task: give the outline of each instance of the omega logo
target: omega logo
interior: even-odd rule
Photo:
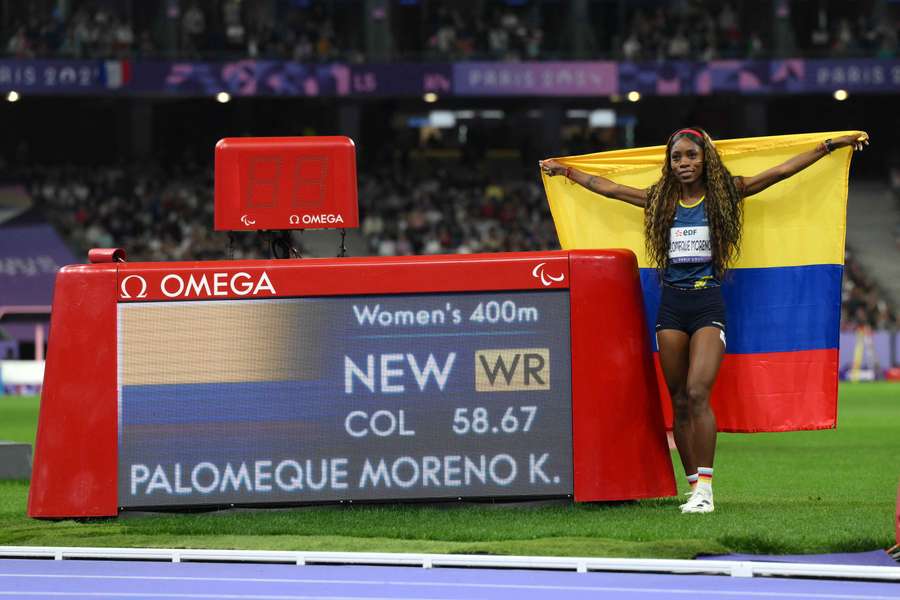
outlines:
[[[292,225],[305,224],[303,225],[318,224],[343,224],[344,220],[342,214],[325,213],[320,214],[305,214],[301,217],[297,215],[291,215],[288,222]]]
[[[324,214],[303,215],[303,224],[330,224],[343,223],[344,221],[342,215],[338,214],[322,213]]]
[[[265,270],[258,276],[246,272],[228,273],[224,272],[208,273],[192,273],[185,277],[177,273],[171,273],[164,276],[160,283],[160,291],[166,298],[181,298],[226,297],[230,295],[241,296],[256,296],[264,291],[276,296],[276,291]]]
[[[134,298],[143,298],[147,297],[148,284],[145,278],[139,275],[129,275],[124,278],[121,283],[120,288],[122,298],[132,298],[128,291],[129,286],[128,283],[130,279],[136,279],[140,281],[140,290]]]

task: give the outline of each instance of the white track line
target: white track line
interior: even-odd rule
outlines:
[[[250,551],[194,549],[112,548],[0,546],[0,558],[51,558],[56,560],[77,559],[152,560],[175,562],[210,562],[225,563],[238,562],[258,564],[286,563],[300,565],[313,563],[320,564],[383,566],[410,566],[426,568],[445,567],[528,569],[546,569],[577,572],[604,571],[647,573],[701,574],[740,577],[769,576],[864,580],[871,581],[900,581],[900,568],[884,566],[817,564],[714,560],[626,559],[581,557],[514,556],[354,552]]]

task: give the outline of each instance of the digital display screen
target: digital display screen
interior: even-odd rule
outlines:
[[[120,507],[293,503],[348,500],[568,495],[573,492],[569,290],[422,294],[240,300],[118,303],[118,500]]]
[[[247,209],[269,209],[278,207],[281,186],[285,185],[284,180],[290,174],[289,204],[296,209],[321,209],[325,202],[326,186],[329,177],[330,160],[327,155],[297,157],[290,164],[282,156],[257,157],[248,158],[242,166],[246,169],[246,194],[244,198],[242,208]]]

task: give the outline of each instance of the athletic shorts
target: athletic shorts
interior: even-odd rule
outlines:
[[[666,329],[673,329],[685,332],[689,335],[704,327],[712,326],[720,329],[723,342],[725,342],[726,324],[726,310],[720,286],[698,289],[681,289],[663,284],[660,304],[655,328],[657,332]]]

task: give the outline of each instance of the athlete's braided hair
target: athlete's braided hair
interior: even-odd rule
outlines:
[[[703,179],[706,185],[705,208],[709,223],[714,273],[719,280],[723,277],[728,267],[739,254],[742,229],[743,207],[742,196],[735,184],[734,178],[724,165],[710,137],[700,128],[693,127],[688,130],[680,130],[671,136],[668,142],[660,179],[648,189],[645,213],[645,241],[648,258],[658,269],[661,277],[668,264],[669,236],[681,190],[679,181],[671,168],[671,149],[679,139],[686,138],[703,148]]]

